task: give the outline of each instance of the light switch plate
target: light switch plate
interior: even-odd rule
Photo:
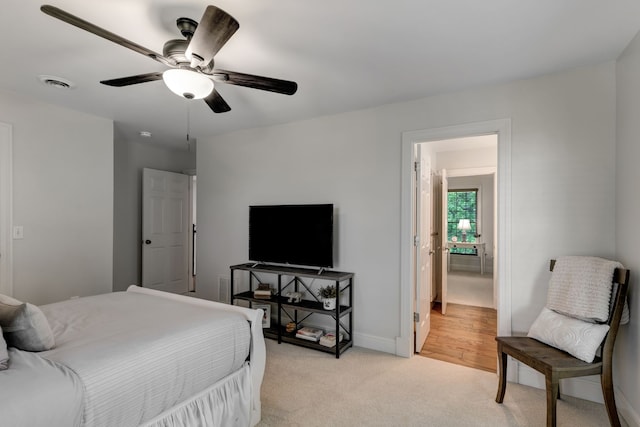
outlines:
[[[24,237],[23,226],[14,226],[13,229],[13,239],[23,239]]]

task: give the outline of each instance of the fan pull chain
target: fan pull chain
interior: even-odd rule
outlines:
[[[190,136],[190,111],[189,104],[190,106],[189,100],[186,100],[187,120],[187,129],[186,138],[187,148],[189,152],[191,151]]]

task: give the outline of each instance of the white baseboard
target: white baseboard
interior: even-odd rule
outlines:
[[[359,333],[354,333],[354,345],[360,347],[392,354],[396,355],[396,343],[394,339],[385,338],[377,336]]]
[[[518,362],[516,362],[517,369],[518,373],[517,377],[518,379],[518,383],[524,385],[529,386],[540,389],[545,389],[545,381],[544,376],[540,373]]]
[[[599,376],[594,376],[592,377],[584,377],[561,380],[560,393],[597,403],[604,404],[601,385]]]
[[[570,396],[594,402],[604,404],[600,380],[599,376],[590,376],[584,377],[561,380],[560,389],[560,393]],[[627,423],[631,427],[640,427],[640,415],[635,411],[626,397],[619,388],[614,386],[616,404],[619,414]],[[532,369],[525,365],[518,363],[518,381],[520,384],[542,389],[546,389],[544,376],[540,373]]]
[[[603,400],[599,376],[592,376],[590,377],[584,377],[561,380],[560,387],[560,393],[570,396],[602,404]],[[523,364],[518,363],[518,383],[544,390],[546,388],[544,376],[540,373]]]
[[[640,415],[635,411],[626,397],[616,386],[615,391],[616,403],[618,410],[619,414],[627,423],[629,427],[640,427]]]

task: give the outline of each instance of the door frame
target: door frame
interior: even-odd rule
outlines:
[[[448,291],[449,254],[450,250],[448,246],[448,193],[449,189],[447,169],[441,168],[440,197],[440,219],[439,240],[440,246],[439,251],[440,257],[440,292],[441,314],[446,315]]]
[[[13,269],[12,214],[13,210],[12,205],[12,139],[12,125],[0,122],[0,293],[11,296],[13,295]]]
[[[190,224],[188,248],[188,278],[189,282],[188,289],[189,292],[196,292],[196,273],[197,269],[196,262],[196,256],[197,250],[196,246],[197,242],[197,208],[197,175],[195,173],[185,173],[190,176],[189,183],[189,224]]]
[[[412,175],[414,144],[489,134],[498,134],[498,166],[497,171],[498,191],[496,195],[498,202],[497,219],[498,223],[497,258],[498,269],[493,273],[497,274],[498,286],[498,302],[497,307],[498,335],[511,335],[511,150],[511,119],[501,119],[406,132],[402,132],[401,221],[401,232],[400,241],[401,245],[400,304],[400,336],[396,338],[396,355],[406,357],[412,357],[414,353],[413,330],[413,306],[415,294],[412,284],[412,273],[415,267],[412,252],[413,245],[412,224]]]

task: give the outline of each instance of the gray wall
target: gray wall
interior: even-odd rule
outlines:
[[[616,65],[614,61],[542,77],[464,91],[264,128],[257,128],[198,140],[198,296],[215,299],[221,279],[229,276],[229,265],[247,261],[248,208],[249,204],[334,202],[338,211],[338,236],[336,269],[355,272],[355,345],[393,353],[411,337],[401,335],[410,313],[401,313],[401,212],[411,207],[401,206],[402,152],[402,133],[507,118],[511,119],[511,159],[510,206],[498,201],[511,217],[509,266],[510,277],[499,277],[510,288],[511,328],[514,333],[526,333],[546,302],[549,259],[568,254],[615,257],[616,113]],[[584,397],[601,396],[598,380],[586,379],[576,392]],[[637,359],[617,366],[627,376],[638,379]]]
[[[174,172],[180,172],[190,169],[195,169],[196,162],[195,151],[179,150],[172,150],[151,145],[147,143],[123,140],[116,135],[114,142],[114,163],[113,244],[113,291],[125,290],[130,284],[141,284],[141,254],[142,168],[150,168]]]
[[[13,241],[13,294],[16,298],[39,305],[75,297],[110,292],[112,284],[113,190],[113,121],[58,107],[33,101],[23,96],[0,92],[0,121],[11,125],[13,133],[13,225],[24,226],[24,239]]]
[[[638,366],[638,356],[640,352],[640,286],[640,258],[638,254],[638,243],[640,239],[640,230],[637,225],[640,217],[640,195],[637,187],[640,182],[640,144],[639,140],[640,130],[640,91],[640,36],[637,35],[618,60],[617,69],[617,135],[616,186],[616,256],[626,267],[631,269],[631,284],[629,302],[631,313],[631,319],[629,324],[620,328],[620,333],[616,342],[614,369],[621,374],[616,376],[616,382],[635,411],[631,414],[625,413],[624,417],[631,417],[636,425],[640,425],[640,370]]]
[[[511,199],[512,230],[511,277],[502,278],[512,287],[512,329],[518,332],[527,331],[545,303],[549,258],[565,254],[615,255],[613,210],[615,186],[615,63],[608,63],[532,79],[292,123],[284,125],[246,130],[198,141],[198,295],[215,299],[220,277],[228,277],[230,265],[247,261],[248,208],[249,204],[333,202],[338,210],[338,256],[336,269],[355,272],[355,345],[393,352],[401,332],[401,322],[410,313],[400,313],[400,252],[402,132],[505,118],[512,120]]]

